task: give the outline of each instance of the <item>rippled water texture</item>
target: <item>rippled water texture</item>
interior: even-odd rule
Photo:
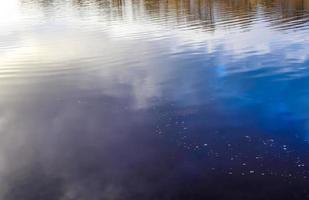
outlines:
[[[309,200],[309,0],[0,0],[0,200],[196,200],[231,200],[280,200]]]

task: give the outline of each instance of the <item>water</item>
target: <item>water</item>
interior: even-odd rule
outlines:
[[[98,0],[0,0],[0,200],[97,200],[158,199],[162,200],[201,199],[309,199],[309,1],[303,0]]]

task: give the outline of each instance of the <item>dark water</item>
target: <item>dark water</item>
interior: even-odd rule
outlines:
[[[309,199],[309,1],[303,0],[85,0],[0,0],[0,200],[186,200],[215,199],[256,200]]]

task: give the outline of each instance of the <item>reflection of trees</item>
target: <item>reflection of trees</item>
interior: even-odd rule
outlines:
[[[301,26],[305,23],[307,22],[308,18],[307,13],[308,15],[309,7],[309,1],[307,0],[275,0],[271,1],[271,5],[268,0],[263,0],[262,3],[263,1],[266,5],[268,5],[264,7],[264,12],[268,14],[268,16],[271,20],[271,24],[275,27],[281,29],[286,29],[297,28]],[[268,2],[268,4],[265,3],[266,2]]]
[[[88,13],[94,10],[100,11],[106,17],[110,19],[159,20],[161,24],[165,24],[171,26],[178,26],[185,25],[190,26],[196,24],[208,30],[212,30],[219,26],[223,27],[236,26],[243,28],[249,28],[258,14],[266,16],[271,22],[275,26],[279,24],[285,24],[291,20],[306,18],[304,10],[309,10],[309,0],[72,0],[71,2],[75,8],[79,8],[83,13]],[[59,0],[21,0],[24,2],[33,2],[42,7],[49,7],[60,2]],[[306,21],[296,20],[298,24]]]
[[[282,17],[290,17],[297,16],[305,10],[309,10],[309,4],[308,0],[279,0],[281,1],[276,0],[277,4],[279,4],[281,9]]]

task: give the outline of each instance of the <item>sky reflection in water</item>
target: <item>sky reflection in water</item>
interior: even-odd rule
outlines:
[[[138,0],[74,0],[70,1],[0,0],[0,13],[0,200],[27,200],[116,199],[308,199],[309,169],[309,105],[308,100],[309,68],[309,2],[302,0],[243,0],[239,1],[209,0],[176,0],[172,1]]]

